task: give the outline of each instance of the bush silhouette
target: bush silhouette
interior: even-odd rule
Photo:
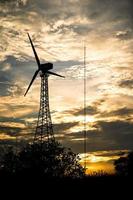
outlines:
[[[115,168],[117,174],[123,176],[133,176],[133,152],[131,152],[126,156],[128,157],[121,157],[117,160],[114,162]]]
[[[20,149],[19,153],[15,154],[12,149],[9,149],[7,153],[4,155],[2,160],[0,164],[0,170],[1,174],[12,175],[24,175],[29,176],[33,175],[36,176],[55,177],[61,178],[64,177],[69,177],[76,178],[83,177],[85,173],[83,172],[85,171],[83,167],[79,164],[79,159],[78,155],[74,153],[69,149],[62,147],[59,143],[55,142],[47,143],[49,142],[42,142],[44,143],[29,144],[21,150]]]

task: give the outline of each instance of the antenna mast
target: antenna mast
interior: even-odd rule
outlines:
[[[84,43],[84,167],[86,170],[86,153],[87,149],[86,142],[86,50],[85,41]]]

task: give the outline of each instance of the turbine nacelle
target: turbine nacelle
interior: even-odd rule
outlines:
[[[46,63],[44,64],[40,64],[39,69],[44,73],[46,73],[48,70],[53,69],[53,64],[51,63]]]

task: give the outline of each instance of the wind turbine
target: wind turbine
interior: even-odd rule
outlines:
[[[30,88],[38,74],[40,72],[41,81],[40,100],[40,106],[39,110],[37,123],[36,130],[34,137],[34,142],[43,142],[47,137],[48,141],[52,140],[53,141],[54,139],[53,128],[50,111],[49,102],[48,83],[48,79],[49,75],[52,75],[62,77],[64,78],[64,76],[58,74],[51,71],[49,70],[53,69],[53,63],[49,63],[49,62],[42,64],[41,64],[38,56],[29,33],[28,32],[28,37],[34,54],[38,68],[35,72],[29,85],[24,95],[25,97],[28,92]]]

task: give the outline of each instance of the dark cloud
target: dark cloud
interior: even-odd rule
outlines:
[[[98,156],[106,157],[111,156],[121,156],[128,155],[126,154],[130,151],[126,150],[115,150],[117,151],[113,150],[115,151],[107,151],[99,152],[95,152],[95,155]]]
[[[72,60],[68,60],[66,61],[57,61],[53,62],[54,66],[56,69],[57,70],[59,70],[67,68],[68,70],[68,68],[76,65],[80,65],[83,63],[80,61]]]
[[[36,70],[36,63],[31,61],[30,62],[26,61],[21,61],[13,56],[7,56],[4,61],[0,62],[1,69],[0,72],[0,94],[1,96],[14,95],[23,95],[24,93],[24,91],[21,85],[23,84],[20,81],[20,85],[14,81],[19,81],[19,75],[22,81],[22,76],[24,77],[23,79],[23,83],[25,82],[29,83],[28,77],[32,77],[31,70],[34,71]],[[6,66],[9,64],[10,65],[10,69],[8,70],[6,70]]]
[[[86,114],[89,115],[94,115],[98,113],[98,112],[97,108],[92,106],[88,106],[87,108],[86,106]],[[76,115],[84,115],[84,109],[81,109],[73,111],[73,114]]]
[[[63,114],[71,114],[76,116],[83,115],[84,115],[84,108],[78,108],[80,109],[76,109],[63,111]],[[97,107],[94,106],[96,105],[92,106],[94,105],[86,107],[86,114],[89,115],[94,115],[98,113],[98,111]]]
[[[0,15],[7,16],[13,16],[17,19],[23,23],[31,25],[34,21],[36,24],[36,28],[41,26],[42,23],[48,24],[50,28],[49,33],[68,34],[71,32],[73,32],[78,35],[82,35],[83,36],[88,34],[97,32],[98,35],[111,36],[116,31],[124,31],[129,28],[133,28],[132,24],[133,14],[133,2],[130,0],[100,0],[102,1],[96,0],[90,0],[92,1],[85,0],[81,1],[81,0],[76,1],[62,0],[63,1],[57,0],[54,1],[50,0],[29,0],[25,1],[21,0],[10,0],[10,6],[2,11]],[[73,20],[76,17],[83,19],[85,18],[92,21],[92,23],[83,22],[83,23]],[[132,37],[132,34],[128,33],[124,35],[121,34],[117,36],[122,39]],[[65,20],[60,24],[55,26],[58,20]],[[71,23],[66,23],[64,22],[70,19],[72,19]],[[11,8],[15,5],[17,9]],[[113,26],[111,25],[113,21]],[[41,27],[40,29],[39,33],[41,31]],[[105,31],[108,29],[110,31]],[[105,27],[106,24],[106,29]]]
[[[25,5],[27,4],[28,0],[0,0],[0,8],[2,8],[1,11],[0,16],[2,16],[6,17],[8,15],[13,15],[17,13],[19,12],[19,9],[21,9],[25,7],[26,9]],[[14,14],[13,13],[14,11]]]
[[[0,134],[5,134],[11,136],[19,136],[22,130],[22,128],[17,127],[3,126],[5,125],[1,126],[0,127]]]
[[[23,119],[10,117],[0,117],[0,122],[12,122],[21,123],[25,123],[25,121]]]
[[[52,22],[56,20],[61,18],[61,16],[65,15],[62,10],[63,10],[63,4],[61,4],[59,0],[51,1],[53,0],[38,0],[40,1],[34,0],[26,0],[28,1],[20,0],[10,0],[10,2],[6,1],[2,3],[4,7],[5,5],[7,9],[3,10],[3,15],[9,15],[18,17],[19,19],[23,21],[23,20],[20,16],[19,18],[20,13],[22,15],[24,19],[26,19],[24,15],[29,16],[30,16],[30,12],[34,12],[34,13],[38,14],[38,18],[42,16],[45,22],[45,20],[51,24],[52,24]],[[31,21],[28,18],[27,17],[27,22]],[[12,11],[12,9],[14,5],[14,9]],[[51,22],[49,22],[49,19],[51,19]]]
[[[113,148],[121,148],[121,147],[125,149],[127,148],[128,149],[133,148],[132,144],[133,138],[133,123],[126,121],[122,121],[118,120],[120,121],[116,121],[108,122],[104,121],[98,122],[98,126],[100,127],[102,135],[102,139],[106,141],[106,140],[108,141],[108,145]]]
[[[14,2],[18,2],[20,0],[0,0],[0,3],[4,3],[2,4],[7,3]]]
[[[2,134],[2,136],[17,137],[18,137],[18,140],[23,141],[23,140],[27,141],[31,141],[32,140],[34,136],[36,123],[32,123],[32,126],[30,123],[29,127],[23,128],[17,127],[17,123],[22,123],[22,125],[25,121],[20,119],[8,118],[1,118],[1,124],[5,121],[10,123],[12,122],[16,122],[16,127],[15,125],[13,126],[12,127],[7,125],[8,126],[2,125],[0,127],[0,134]],[[66,131],[72,127],[77,125],[79,123],[75,122],[69,123],[53,124],[54,132],[57,136],[56,140],[60,140],[60,135],[58,138],[58,134],[63,134],[63,142],[66,137],[67,140],[69,136],[68,135],[70,134],[65,134],[65,130]],[[16,142],[12,141],[15,140],[14,138],[8,139],[3,138],[0,142],[0,144],[9,144],[16,145]]]
[[[106,98],[101,98],[97,100],[94,102],[93,103],[93,107],[97,108],[103,104],[104,104],[104,103],[106,100],[107,96],[104,97]]]
[[[71,18],[74,16],[79,16],[82,18],[86,18],[90,20],[91,19],[92,20],[92,24],[85,24],[87,23],[82,24],[75,22],[71,23],[73,24],[67,25],[63,24],[55,28],[54,27],[52,22],[51,25],[51,31],[55,32],[64,33],[72,31],[79,35],[85,35],[91,32],[95,32],[95,31],[100,35],[110,35],[114,33],[114,31],[124,31],[129,28],[133,28],[132,22],[133,18],[133,2],[130,0],[117,0],[119,1],[113,0],[94,0],[90,1],[86,0],[80,1],[81,0],[71,3],[69,1],[66,3],[69,9],[65,9],[62,3],[61,7],[62,7],[61,11],[59,6],[58,9],[59,13],[56,13],[53,18],[50,14],[48,15],[49,19],[46,20],[52,20],[54,23],[54,18],[57,20],[58,19],[66,19]],[[127,39],[132,38],[132,34],[131,31],[127,31],[126,33],[122,35],[122,33],[116,36],[122,39]],[[51,4],[49,8],[52,12],[52,5]],[[73,10],[73,6],[75,6],[75,10]],[[106,31],[107,29],[111,31]],[[113,27],[112,25],[113,22]]]
[[[9,78],[6,74],[2,72],[0,75],[0,96],[5,96],[9,95],[9,91],[8,90],[10,86]]]
[[[109,113],[107,113],[111,116],[127,116],[133,114],[133,108],[129,108],[123,107],[125,108],[118,109],[114,111],[112,111]]]
[[[87,152],[98,151],[118,150],[125,149],[131,149],[133,148],[132,144],[133,138],[133,123],[128,121],[123,121],[117,120],[119,121],[113,121],[109,122],[105,121],[97,121],[96,123],[97,129],[93,130],[87,130],[87,141],[86,139],[87,147]],[[67,134],[66,131],[70,129],[70,128],[78,125],[78,123],[76,122],[69,122],[71,123],[66,123],[54,124],[54,133],[57,135],[56,138],[59,141],[65,146],[72,148],[75,152],[80,152],[80,153],[84,151],[83,145],[84,143],[82,139],[84,138],[84,132],[82,131],[78,132],[74,132]],[[23,140],[24,138],[30,140],[34,135],[34,128],[29,127],[30,130],[22,128],[17,127],[1,126],[0,129],[0,133],[4,133],[12,137],[15,136],[21,136]],[[23,123],[23,120],[13,120],[9,118],[8,117],[6,121],[14,121],[18,122]],[[122,155],[125,153],[121,152],[119,154],[117,153],[114,155]],[[105,155],[101,155],[103,156],[107,156],[106,152]],[[60,134],[62,135],[60,138]],[[59,138],[58,136],[59,133]]]
[[[104,121],[100,121],[96,123],[98,128],[97,130],[87,130],[87,138],[86,142],[87,146],[87,150],[88,152],[95,151],[103,151],[114,150],[129,149],[133,149],[132,140],[133,142],[133,123],[126,121],[114,121],[108,122]],[[65,140],[62,140],[63,144],[68,146],[72,148],[74,151],[78,152],[82,152],[84,151],[83,146],[84,142],[81,140],[79,139],[84,137],[84,132],[82,131],[80,132],[74,132],[70,134],[65,137]]]
[[[70,147],[73,151],[79,153],[79,152],[82,153],[84,152],[84,139],[83,141],[84,135],[84,131],[81,131],[77,132],[73,132],[70,134],[65,135],[65,137],[64,138],[56,138],[60,140],[61,139],[61,143],[65,146],[66,146]],[[109,147],[106,143],[106,141],[102,141],[102,137],[100,132],[97,130],[88,130],[87,133],[87,138],[86,142],[87,146],[87,152],[89,152],[101,150],[105,150],[107,149],[108,151]],[[111,150],[112,148],[112,147],[110,148]]]
[[[109,112],[99,112],[99,113],[97,117],[106,117],[104,118],[109,117],[117,117],[115,116],[122,117],[128,117],[132,115],[133,113],[133,109],[131,108],[125,107],[123,107]]]
[[[55,26],[51,26],[51,31],[50,29],[49,33],[54,33],[58,32],[60,34],[69,34],[71,31],[79,35],[85,35],[92,31],[93,30],[92,27],[87,26],[87,24],[82,24],[73,22],[71,25],[69,25],[63,24],[55,28],[53,27]]]
[[[133,2],[130,0],[116,0],[118,1],[112,0],[100,0],[102,1],[96,0],[90,1],[84,0],[82,6],[83,4],[82,8],[84,12],[83,13],[89,18],[91,18],[100,21],[106,21],[110,22],[123,20],[126,26],[126,23],[128,23],[128,25],[132,25],[131,21],[133,18]]]
[[[53,126],[55,134],[56,133],[62,134],[63,133],[73,127],[79,124],[77,123],[79,122],[69,122],[67,123],[54,124]]]
[[[133,35],[133,33],[130,31],[122,31],[124,32],[119,32],[116,34],[116,38],[120,39],[121,40],[125,40],[132,39]]]
[[[8,5],[9,3],[9,6],[12,2],[13,5],[19,6],[23,5],[29,1],[27,0],[0,0],[0,3],[4,5]]]
[[[6,77],[5,72],[3,77],[0,76],[0,96],[15,96],[13,95],[17,96],[22,95],[24,93],[22,88],[18,85],[12,83],[12,81],[7,78],[6,80]],[[3,74],[2,72],[1,75]]]
[[[26,119],[30,119],[33,118],[31,119],[35,118],[36,119],[38,115],[38,110],[37,112],[35,111],[33,112],[32,112],[28,114],[25,114],[21,117],[26,120]],[[30,108],[30,105],[24,105],[21,107]],[[34,108],[34,104],[33,107],[31,104],[31,108]],[[18,108],[19,110],[19,105]]]
[[[20,138],[24,140],[31,140],[31,138],[33,138],[35,130],[35,127],[31,127],[31,124],[28,128],[28,126],[25,128],[19,127],[19,123],[18,126],[16,122],[16,124],[11,126],[11,123],[8,124],[10,125],[0,125],[0,135],[2,134],[3,139],[2,140],[6,139],[4,137],[4,135],[7,136],[11,137],[11,140],[15,138],[13,137],[17,137]],[[10,140],[9,138],[8,140]]]
[[[133,79],[129,79],[125,80],[121,80],[119,84],[117,84],[121,87],[126,88],[133,89]]]

